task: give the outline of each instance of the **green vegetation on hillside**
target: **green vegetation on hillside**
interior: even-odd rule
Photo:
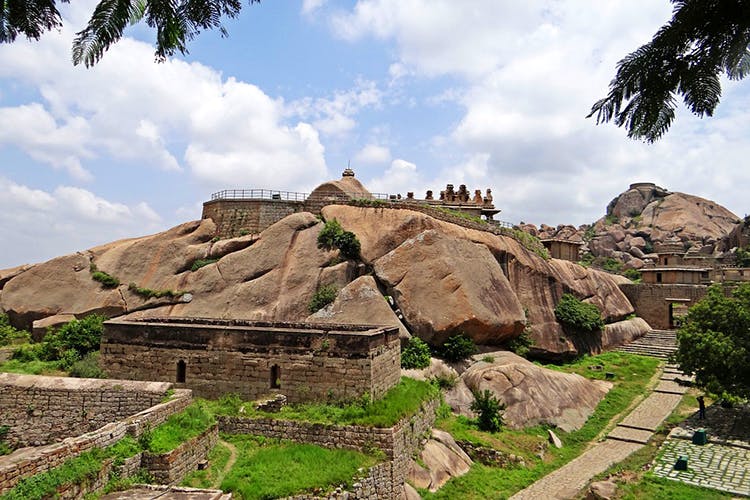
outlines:
[[[144,450],[157,454],[165,453],[174,449],[181,444],[201,434],[215,423],[214,417],[203,401],[197,401],[190,404],[185,410],[171,416],[162,424],[152,431],[146,432],[141,436],[139,443]]]
[[[556,319],[574,332],[594,332],[603,329],[604,325],[604,321],[598,308],[594,305],[581,301],[571,294],[565,293],[561,298],[555,309],[555,315]]]
[[[14,328],[11,324],[7,314],[0,314],[0,347],[8,345],[13,345],[27,343],[30,341],[30,335],[28,331]]]
[[[400,383],[394,387],[381,399],[372,402],[368,394],[357,401],[336,404],[312,403],[284,406],[279,413],[268,413],[255,410],[250,403],[245,402],[235,395],[227,395],[217,401],[206,401],[207,407],[217,415],[241,415],[249,418],[264,417],[345,425],[349,424],[379,427],[390,427],[401,419],[417,412],[423,403],[439,396],[439,390],[430,383],[402,377]]]
[[[338,293],[338,289],[333,285],[326,285],[318,288],[312,297],[308,306],[309,313],[314,313],[328,305],[334,302]]]
[[[412,336],[407,342],[406,346],[401,349],[401,367],[405,369],[421,369],[430,366],[431,354],[428,344],[418,337]]]
[[[360,255],[361,245],[355,234],[349,231],[345,231],[336,219],[333,219],[325,222],[323,227],[320,232],[317,239],[318,247],[327,250],[338,249],[341,255],[347,259],[358,259]]]

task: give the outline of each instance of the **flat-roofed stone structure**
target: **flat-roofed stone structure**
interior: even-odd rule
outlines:
[[[254,399],[270,393],[283,393],[290,403],[309,401],[353,399],[368,394],[377,400],[400,380],[400,348],[398,328],[362,325],[336,325],[277,323],[194,318],[157,318],[144,321],[112,320],[105,322],[101,345],[101,365],[110,377],[173,382],[176,387],[191,388],[197,396],[215,398],[227,393],[236,393],[246,399]]]

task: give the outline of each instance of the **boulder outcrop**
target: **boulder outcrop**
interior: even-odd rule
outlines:
[[[487,389],[496,395],[506,406],[504,417],[506,425],[517,428],[543,424],[554,425],[566,431],[576,430],[582,426],[611,387],[609,383],[601,381],[592,381],[578,375],[559,372],[540,367],[510,352],[500,351],[491,354],[492,362],[480,361],[474,364],[461,376],[461,380],[469,390],[480,391]],[[466,390],[457,386],[445,398],[455,410],[465,414],[471,402],[464,399]]]

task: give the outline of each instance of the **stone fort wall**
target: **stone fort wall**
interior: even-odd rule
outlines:
[[[254,399],[272,393],[283,393],[290,403],[358,398],[366,393],[377,399],[400,381],[400,346],[397,328],[344,325],[321,325],[173,318],[140,322],[111,320],[105,323],[101,346],[101,365],[110,376],[138,380],[154,380],[175,383],[177,387],[188,387],[201,397],[216,398],[227,393],[237,393],[245,399]]]
[[[258,234],[274,223],[295,212],[306,211],[304,202],[288,200],[258,199],[241,199],[237,200],[225,199],[219,199],[205,202],[203,206],[202,219],[211,218],[217,226],[217,235],[224,237],[235,237],[244,234]]]
[[[21,479],[39,474],[61,465],[66,461],[94,448],[104,448],[114,444],[127,435],[138,437],[147,429],[152,429],[162,423],[170,416],[186,408],[192,400],[191,391],[178,389],[168,401],[161,402],[172,385],[110,380],[74,379],[8,374],[0,374],[0,398],[12,393],[15,400],[6,407],[6,399],[0,407],[0,425],[11,425],[11,435],[19,435],[23,429],[35,434],[33,425],[23,419],[29,407],[41,413],[44,408],[47,420],[62,419],[69,415],[78,419],[83,399],[76,397],[74,385],[65,389],[72,398],[60,398],[62,385],[77,382],[82,385],[81,391],[88,399],[99,388],[100,402],[87,406],[90,418],[95,418],[94,408],[111,419],[95,430],[86,433],[86,426],[82,426],[78,431],[67,430],[59,435],[70,435],[54,443],[32,448],[19,449],[9,455],[0,457],[0,494],[14,487]],[[133,400],[144,401],[144,393],[158,395],[156,402],[146,409],[120,417],[134,407],[126,395],[131,393]],[[69,485],[70,492],[61,495],[67,498],[76,497],[79,493],[74,485]],[[107,398],[109,393],[117,393],[117,398]],[[49,422],[47,426],[51,428],[55,423]]]
[[[670,305],[674,303],[689,307],[693,305],[706,295],[707,285],[658,284],[621,284],[620,288],[634,307],[636,315],[644,319],[654,329],[669,329],[674,328]]]
[[[10,426],[6,440],[12,447],[40,446],[95,430],[110,422],[118,421],[159,404],[171,386],[167,383],[149,383],[113,380],[80,379],[60,377],[45,377],[0,373],[0,425]]]

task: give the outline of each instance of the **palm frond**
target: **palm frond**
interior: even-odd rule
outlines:
[[[18,35],[23,35],[30,39],[38,40],[44,32],[61,26],[61,18],[55,4],[55,0],[0,0],[0,43],[12,43]]]
[[[108,48],[122,37],[123,31],[137,11],[137,4],[131,0],[102,0],[96,7],[88,24],[83,30],[77,33],[73,43],[73,63],[77,65],[83,62],[86,67],[91,67],[100,59]]]

